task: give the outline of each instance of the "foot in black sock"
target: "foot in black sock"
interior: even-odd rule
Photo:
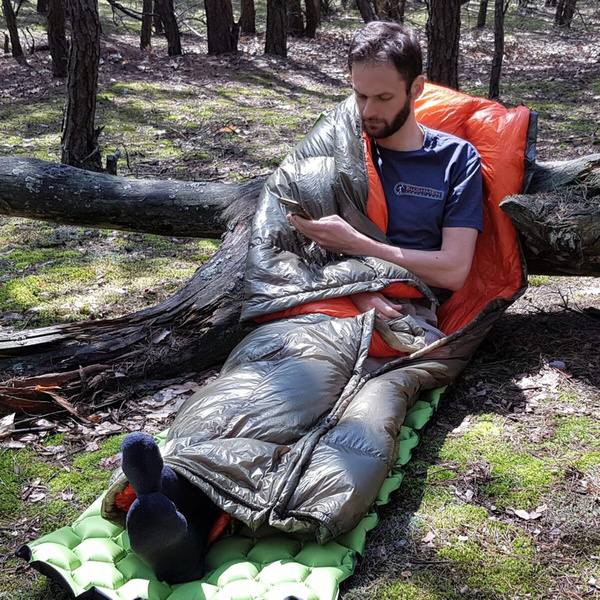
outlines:
[[[137,498],[129,510],[127,516],[126,525],[132,550],[145,562],[154,569],[158,578],[173,584],[199,579],[203,575],[205,551],[204,544],[195,527],[190,526],[184,515],[178,511],[171,498],[176,500],[181,494],[179,481],[175,473],[169,468],[164,466],[158,447],[152,438],[140,433],[134,433],[125,438],[122,445],[123,455],[122,466],[124,473],[135,490]]]

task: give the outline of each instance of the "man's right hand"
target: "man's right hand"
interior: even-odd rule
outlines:
[[[399,312],[402,307],[401,305],[393,302],[388,299],[380,293],[376,292],[365,292],[351,295],[350,298],[361,313],[365,313],[374,308],[385,318],[389,318],[390,319],[402,316],[403,315]]]

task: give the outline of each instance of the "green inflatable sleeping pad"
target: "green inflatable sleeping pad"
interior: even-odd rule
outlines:
[[[58,582],[78,600],[90,599],[133,600],[137,599],[160,600],[282,600],[288,596],[295,596],[302,600],[332,600],[338,597],[340,583],[353,573],[357,557],[364,549],[367,532],[376,526],[379,518],[372,509],[353,530],[324,545],[296,538],[265,526],[254,532],[244,527],[232,535],[222,537],[213,544],[207,555],[207,572],[202,580],[170,586],[157,580],[150,568],[131,552],[126,531],[102,518],[100,514],[101,497],[70,526],[64,527],[20,548],[16,553],[41,573]],[[379,492],[376,504],[383,505],[389,501],[390,494],[400,486],[404,474],[402,468],[410,459],[412,450],[419,442],[418,431],[426,424],[437,406],[445,387],[421,393],[419,399],[408,412],[401,430],[398,459]],[[158,439],[160,444],[166,437],[165,431]]]

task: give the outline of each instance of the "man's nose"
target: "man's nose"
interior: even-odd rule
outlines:
[[[367,99],[363,105],[362,116],[363,119],[368,119],[372,118],[376,116],[376,105],[373,99]]]

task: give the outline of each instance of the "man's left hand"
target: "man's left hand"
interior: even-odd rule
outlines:
[[[336,253],[351,255],[368,255],[368,248],[369,238],[360,233],[338,215],[327,216],[317,220],[308,220],[296,215],[288,214],[287,219],[292,226],[326,250]]]

